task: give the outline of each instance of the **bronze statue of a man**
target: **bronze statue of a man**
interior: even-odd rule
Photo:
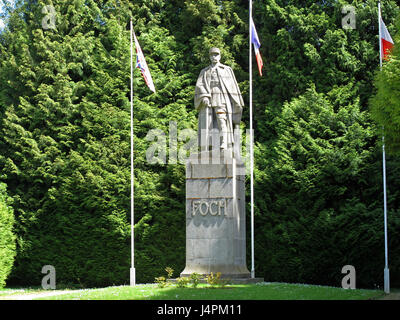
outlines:
[[[199,112],[199,119],[198,123],[199,135],[199,143],[202,151],[207,149],[211,145],[210,132],[214,129],[218,129],[220,136],[220,146],[221,150],[229,150],[233,148],[234,144],[234,129],[239,126],[242,114],[244,103],[235,76],[231,67],[221,64],[220,61],[221,56],[219,48],[211,48],[209,52],[210,55],[211,65],[205,68],[201,71],[196,83],[194,103],[195,107]]]

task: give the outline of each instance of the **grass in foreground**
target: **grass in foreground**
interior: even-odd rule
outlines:
[[[24,294],[39,293],[45,291],[41,288],[37,287],[31,287],[27,288],[0,288],[0,297],[3,296],[19,295]]]
[[[201,284],[196,288],[177,288],[174,284],[165,288],[160,288],[155,284],[148,284],[138,285],[134,287],[126,286],[110,287],[99,289],[80,290],[75,293],[53,296],[39,299],[46,300],[363,300],[380,298],[384,295],[382,291],[358,289],[354,290],[347,290],[340,288],[333,287],[298,284],[278,283],[268,283],[264,282],[259,284],[239,285],[228,285],[224,288],[210,288],[206,285]]]
[[[0,300],[4,300],[8,297],[17,296],[27,296],[31,295],[33,296],[37,294],[50,293],[53,291],[51,290],[46,290],[44,289],[40,286],[34,286],[32,287],[14,287],[0,288]],[[66,286],[60,285],[62,286],[57,286],[57,291],[67,291],[74,290],[77,288],[75,287]]]

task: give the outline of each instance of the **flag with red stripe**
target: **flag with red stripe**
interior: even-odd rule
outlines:
[[[251,17],[251,41],[253,45],[257,63],[259,72],[262,77],[262,71],[263,63],[259,48],[260,48],[261,45],[259,40],[255,26]]]
[[[382,52],[381,53],[384,60],[388,60],[388,55],[390,54],[391,50],[394,45],[394,42],[389,33],[381,17],[380,22],[380,27],[379,25],[380,30],[380,34],[381,48]]]
[[[152,92],[156,92],[155,87],[148,67],[144,56],[138,41],[134,32],[133,33],[137,55],[136,56],[136,68],[140,69],[141,72],[146,84]]]

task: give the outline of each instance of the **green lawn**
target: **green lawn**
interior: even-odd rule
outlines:
[[[39,287],[32,287],[28,288],[0,288],[0,297],[3,296],[18,295],[34,293],[39,293],[45,291],[41,288]]]
[[[357,289],[355,290],[347,290],[340,288],[299,284],[275,283],[264,283],[259,284],[239,285],[228,285],[224,288],[211,288],[204,284],[200,284],[198,288],[177,288],[174,284],[164,288],[160,288],[155,284],[150,284],[138,285],[134,287],[126,286],[110,287],[99,289],[94,289],[80,290],[74,293],[43,298],[39,299],[48,300],[361,300],[381,298],[384,294],[382,291]]]

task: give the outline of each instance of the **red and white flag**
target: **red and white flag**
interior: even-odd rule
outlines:
[[[382,49],[381,55],[383,59],[384,60],[388,60],[388,54],[389,56],[391,50],[394,45],[394,42],[389,33],[381,17],[380,20],[380,24],[379,29],[380,27],[380,31],[381,51]]]
[[[155,87],[148,67],[144,56],[138,41],[134,32],[133,30],[133,33],[137,55],[136,56],[136,68],[140,69],[141,72],[146,84],[152,92],[156,92]]]

